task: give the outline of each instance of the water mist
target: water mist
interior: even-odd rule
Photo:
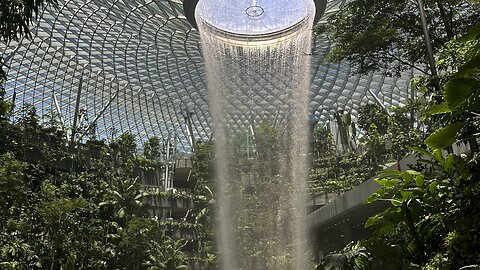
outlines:
[[[217,239],[221,269],[229,270],[238,269],[307,269],[307,255],[305,216],[307,170],[308,132],[307,113],[310,76],[310,61],[309,57],[315,8],[313,0],[200,0],[196,9],[196,18],[201,36],[202,51],[206,66],[210,110],[213,120],[214,139],[216,155]]]

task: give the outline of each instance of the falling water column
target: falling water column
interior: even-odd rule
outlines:
[[[217,241],[222,269],[306,269],[306,236],[305,217],[307,165],[307,114],[310,67],[309,53],[311,44],[311,30],[314,13],[313,3],[309,0],[287,1],[274,0],[240,1],[231,2],[204,0],[199,2],[196,13],[202,42],[202,51],[205,60],[211,116],[212,114],[216,156],[217,206]],[[256,149],[252,157],[242,158],[231,138],[250,128],[253,134],[256,126],[263,130],[261,135],[251,134]],[[250,158],[255,164],[249,164]],[[251,250],[255,255],[247,254]]]

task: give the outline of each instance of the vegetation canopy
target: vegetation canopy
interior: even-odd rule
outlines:
[[[389,75],[398,75],[405,70],[413,70],[422,74],[429,74],[426,68],[428,63],[426,49],[419,12],[419,6],[413,1],[403,0],[391,1],[369,0],[358,0],[349,2],[334,15],[330,22],[326,32],[334,44],[334,48],[330,54],[330,59],[337,60],[348,60],[356,67],[359,73],[368,73],[372,71],[380,70]],[[425,0],[425,6],[426,16],[434,54],[438,53],[446,42],[461,35],[477,21],[480,10],[478,1],[458,0],[441,1]]]

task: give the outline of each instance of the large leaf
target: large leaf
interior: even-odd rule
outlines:
[[[477,91],[479,88],[479,83],[477,80],[470,78],[454,78],[449,81],[445,86],[444,91],[444,97],[450,109],[453,110],[468,101],[468,99],[474,96],[475,94],[478,95]]]
[[[464,64],[460,67],[459,68],[458,72],[454,74],[455,79],[456,78],[465,77],[473,77],[475,74],[480,68],[480,48],[476,48],[471,50],[472,57]]]
[[[411,147],[412,150],[420,154],[422,155],[420,156],[424,156],[431,157],[433,159],[434,157],[432,153],[425,149],[418,147]]]
[[[425,144],[429,147],[435,149],[443,149],[447,147],[452,145],[456,140],[455,135],[465,126],[465,122],[458,122],[449,125],[443,128],[439,129],[433,133],[425,140]]]
[[[385,196],[385,189],[381,188],[375,192],[371,195],[369,197],[366,201],[366,203],[371,203],[381,199]]]
[[[437,189],[438,187],[438,183],[436,182],[432,182],[431,184],[430,182],[429,188],[429,192],[432,194],[436,194]]]
[[[475,39],[479,39],[480,37],[480,22],[478,22],[471,28],[469,30],[466,35],[462,36],[460,40],[462,42],[467,42]]]
[[[384,187],[388,189],[392,189],[395,185],[399,183],[401,181],[398,179],[394,179],[384,178],[378,179],[379,178],[373,180],[379,184],[379,185]]]
[[[364,225],[365,228],[368,228],[372,226],[377,225],[384,221],[384,216],[388,214],[390,209],[386,209],[380,213],[377,214],[373,216],[370,216],[367,220]]]
[[[428,110],[427,112],[431,115],[434,115],[447,113],[451,112],[451,108],[450,110],[448,103],[444,102],[443,103],[431,106]]]
[[[425,182],[425,179],[423,174],[416,176],[415,181],[418,187],[423,187]]]

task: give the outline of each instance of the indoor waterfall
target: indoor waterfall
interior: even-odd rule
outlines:
[[[308,254],[305,219],[308,137],[308,124],[307,120],[310,73],[310,58],[312,27],[315,8],[312,0],[242,0],[238,1],[220,0],[200,0],[196,12],[196,18],[201,36],[201,44],[206,70],[210,109],[214,124],[213,129],[216,154],[217,242],[222,269],[307,269]]]

